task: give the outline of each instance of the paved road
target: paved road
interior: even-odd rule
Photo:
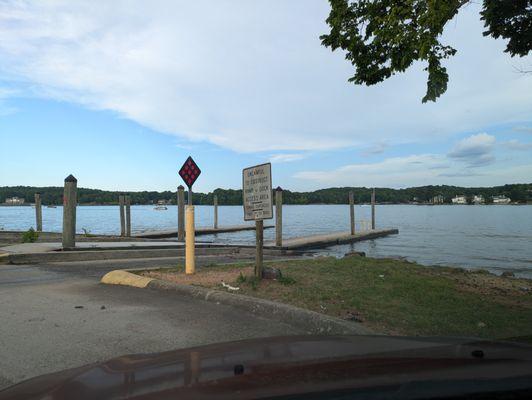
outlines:
[[[119,268],[142,268],[156,265],[161,267],[174,265],[176,259],[157,259],[153,260],[134,260],[52,264],[48,265],[0,265],[0,348],[2,352],[0,359],[0,388],[37,375],[107,359],[125,354],[162,351],[216,342],[255,337],[301,333],[294,327],[264,318],[260,318],[223,305],[182,297],[173,293],[166,293],[143,289],[102,285],[98,279],[107,271]],[[199,265],[224,260],[209,258],[199,259]]]

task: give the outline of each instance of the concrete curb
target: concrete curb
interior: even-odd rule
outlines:
[[[185,248],[137,248],[133,247],[118,250],[114,249],[100,250],[96,249],[92,249],[60,251],[37,252],[31,253],[9,253],[0,259],[0,263],[19,264],[36,264],[56,262],[88,261],[122,259],[160,258],[175,257],[184,257],[185,253]],[[217,255],[247,255],[251,257],[255,254],[254,248],[240,247],[223,247],[207,246],[207,247],[196,247],[196,255],[200,256]],[[264,255],[284,255],[297,254],[296,252],[280,250],[265,250]]]
[[[297,327],[304,330],[310,334],[358,334],[362,335],[375,333],[359,323],[347,321],[290,305],[243,295],[229,293],[218,290],[205,288],[197,286],[179,284],[156,279],[151,279],[145,287],[153,290],[172,291],[187,296],[206,301],[218,303],[235,307],[258,316],[272,317],[280,321]],[[124,270],[126,274],[134,275]]]
[[[10,260],[9,255],[8,253],[0,253],[0,265],[3,264],[9,264]]]
[[[101,279],[101,283],[108,284],[120,285],[129,286],[140,288],[144,288],[148,286],[153,279],[133,274],[124,270],[114,270],[104,275]]]

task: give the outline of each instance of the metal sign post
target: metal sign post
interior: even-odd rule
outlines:
[[[256,224],[256,253],[255,276],[260,279],[262,278],[263,261],[263,219],[273,219],[272,184],[271,163],[267,163],[243,169],[243,193],[244,221],[254,220]]]
[[[194,207],[192,201],[192,186],[201,173],[201,171],[193,159],[189,156],[179,171],[179,174],[187,185],[188,187],[188,204],[186,208],[186,221],[185,244],[185,270],[186,274],[194,274],[195,270],[195,235],[194,212]]]

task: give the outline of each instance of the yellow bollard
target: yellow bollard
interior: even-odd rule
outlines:
[[[186,231],[185,240],[186,244],[185,263],[185,268],[186,274],[195,274],[195,236],[194,213],[194,206],[188,205],[186,208]]]

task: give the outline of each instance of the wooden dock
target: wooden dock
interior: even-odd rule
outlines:
[[[286,250],[293,250],[317,248],[321,248],[340,244],[344,244],[373,239],[399,233],[398,229],[380,229],[376,230],[363,231],[351,236],[350,232],[339,232],[327,234],[316,235],[287,239],[283,239],[282,246],[276,246],[274,241],[265,243],[265,247],[270,248],[274,248]]]
[[[215,228],[211,227],[200,227],[196,228],[195,233],[196,236],[223,233],[227,233],[243,231],[255,231],[255,225],[239,225],[237,226],[228,226]],[[132,237],[137,238],[153,239],[170,238],[177,238],[177,229],[171,229],[169,230],[150,230],[134,233],[133,232]],[[274,226],[269,225],[264,227],[264,229],[271,228]]]

